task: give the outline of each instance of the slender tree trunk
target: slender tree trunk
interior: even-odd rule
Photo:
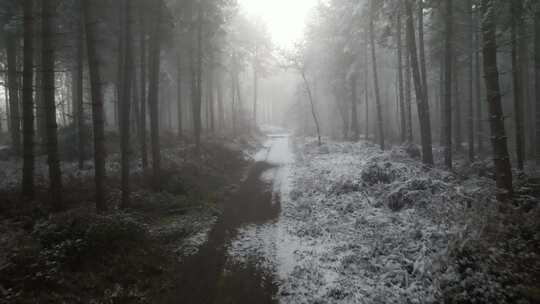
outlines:
[[[412,98],[411,67],[411,63],[408,48],[405,54],[405,99],[406,117],[407,135],[406,135],[408,143],[414,143],[413,131],[412,110]]]
[[[92,0],[83,0],[83,15],[86,38],[87,55],[90,81],[90,85],[92,112],[92,119],[94,139],[94,164],[96,192],[95,198],[96,202],[96,209],[98,213],[104,213],[107,209],[105,194],[105,183],[106,175],[105,162],[106,158],[104,128],[104,108],[103,97],[101,89],[100,65],[98,59],[96,43],[97,28],[96,23],[97,18],[93,16],[93,12],[90,11],[93,5]]]
[[[158,106],[159,100],[159,82],[161,49],[160,28],[162,12],[162,0],[155,0],[155,10],[153,23],[153,29],[150,46],[150,71],[149,80],[148,103],[150,114],[151,142],[152,154],[152,162],[154,187],[159,189],[161,172],[161,156],[160,151]]]
[[[231,73],[231,90],[230,88],[231,94],[231,114],[232,126],[233,138],[235,138],[237,133],[236,128],[237,130],[236,116],[237,118],[236,111],[236,87],[235,76],[233,76],[237,73],[235,71],[236,67],[235,58],[235,53],[233,52],[232,70]]]
[[[256,127],[257,123],[257,112],[258,92],[258,71],[257,64],[258,66],[258,61],[257,46],[255,52],[255,57],[253,65],[253,116],[253,123]]]
[[[536,3],[535,9],[534,28],[534,79],[535,83],[534,88],[535,88],[536,108],[536,162],[540,164],[540,3]]]
[[[460,94],[459,72],[458,59],[457,52],[453,52],[452,89],[453,87],[453,115],[452,117],[454,121],[453,126],[453,131],[454,143],[455,151],[462,151],[462,137],[461,135],[462,131],[461,126],[462,122],[461,120],[462,116],[461,103],[462,103]]]
[[[417,4],[418,12],[418,23],[419,43],[418,41],[419,50],[420,70],[423,90],[424,100],[428,101],[428,90],[427,77],[426,66],[425,51],[424,34],[424,30],[423,11],[424,7],[423,0],[418,0],[418,6]]]
[[[358,142],[359,138],[359,126],[358,119],[357,102],[358,104],[357,97],[357,77],[356,72],[351,74],[350,80],[351,94],[351,128],[353,132],[353,140]]]
[[[17,39],[14,33],[7,33],[6,38],[7,71],[8,75],[7,79],[9,94],[9,115],[11,138],[11,143],[14,151],[17,156],[21,156],[21,143],[20,134],[21,130],[20,126],[19,97],[18,93],[19,89],[19,82],[17,74]]]
[[[513,81],[514,103],[515,142],[516,146],[517,165],[519,171],[523,171],[524,167],[524,140],[523,117],[523,109],[521,69],[519,59],[519,47],[521,39],[523,39],[519,33],[520,27],[524,25],[521,20],[522,16],[522,5],[521,0],[512,0],[511,5],[512,14],[511,15],[512,57]]]
[[[368,53],[369,53],[367,40],[367,36],[365,40],[366,41],[365,45],[364,54],[364,84],[365,106],[365,140],[367,141],[369,138],[369,115],[370,117],[369,110],[369,80],[368,82],[369,76],[369,57]],[[367,35],[367,30],[366,33]]]
[[[23,195],[29,198],[34,198],[34,130],[33,75],[33,55],[33,23],[34,19],[33,12],[33,0],[24,0],[24,57],[23,80],[23,143],[24,141],[23,153],[24,157],[23,166],[22,191]]]
[[[452,0],[446,0],[446,19],[445,55],[445,98],[443,108],[444,115],[442,120],[443,122],[443,126],[444,136],[443,134],[444,160],[445,164],[448,169],[452,169],[452,69],[453,47],[452,43],[453,37],[453,13]]]
[[[481,73],[481,61],[480,57],[481,49],[480,19],[480,13],[477,7],[475,15],[476,20],[475,23],[475,74],[476,78],[475,93],[477,107],[476,108],[477,132],[478,154],[481,154],[484,150],[483,144],[484,142],[483,129],[482,106],[481,90],[482,86],[481,81],[482,76]]]
[[[216,85],[217,89],[217,96],[218,116],[218,128],[222,131],[225,126],[225,117],[223,99],[223,91],[222,78],[222,74],[219,70],[217,73]]]
[[[432,166],[433,164],[432,144],[431,131],[431,125],[429,107],[427,95],[423,93],[427,91],[423,87],[421,79],[417,54],[416,49],[415,33],[414,29],[413,16],[410,1],[406,0],[407,28],[407,36],[409,52],[411,62],[416,94],[417,100],[417,108],[419,120],[423,162],[425,165]]]
[[[60,164],[58,154],[57,124],[56,119],[55,90],[55,74],[54,70],[55,54],[53,43],[54,36],[53,15],[54,10],[52,1],[48,0],[42,0],[42,15],[41,13],[43,42],[42,52],[43,94],[45,109],[45,119],[47,127],[47,147],[50,187],[52,203],[55,209],[59,209],[62,203],[62,182]]]
[[[181,64],[181,55],[179,50],[177,53],[177,111],[178,133],[178,137],[181,138],[183,137],[182,120],[183,109],[182,108],[182,74],[183,72]]]
[[[499,75],[497,63],[497,55],[495,1],[491,0],[482,0],[482,14],[483,50],[483,61],[485,77],[485,82],[487,94],[487,100],[489,107],[489,111],[491,134],[491,141],[493,149],[494,157],[493,156],[496,172],[496,184],[498,189],[497,198],[500,202],[505,201],[513,195],[511,166],[508,153],[506,132],[505,131],[503,110],[501,103],[501,93],[499,83]]]
[[[398,98],[400,117],[400,138],[402,143],[405,143],[407,139],[406,113],[405,107],[403,79],[403,65],[402,42],[402,33],[401,26],[402,28],[401,14],[402,12],[400,4],[400,9],[397,15],[396,33],[397,51],[398,77]]]
[[[317,115],[315,107],[315,105],[311,88],[305,74],[304,70],[301,67],[301,75],[305,85],[308,96],[310,103],[312,117],[314,121],[316,128],[318,140],[318,145],[321,146],[322,142],[321,140],[320,129],[319,121]]]
[[[202,43],[202,38],[203,22],[202,18],[203,14],[202,9],[202,4],[198,2],[198,12],[196,46],[197,44],[197,61],[194,68],[195,84],[194,82],[195,95],[193,107],[195,138],[196,155],[200,157],[201,151],[201,139],[202,123],[201,118],[202,96],[202,67],[203,63],[202,60],[203,56]],[[194,56],[196,54],[191,54]]]
[[[474,148],[475,144],[474,137],[474,64],[473,60],[474,56],[474,36],[473,9],[472,0],[466,0],[466,11],[468,14],[468,24],[469,32],[468,43],[469,41],[468,50],[469,52],[468,57],[469,79],[468,110],[467,125],[468,141],[468,154],[470,162],[474,162],[475,156],[475,152]]]
[[[371,50],[372,60],[373,76],[375,96],[376,103],[377,109],[378,129],[379,133],[378,136],[380,148],[383,150],[385,149],[385,143],[383,121],[381,101],[379,87],[378,78],[378,74],[376,58],[376,52],[375,39],[373,15],[374,15],[374,7],[373,0],[370,1],[371,9],[369,26],[370,38]]]
[[[122,20],[124,24],[122,25],[123,29],[122,33],[124,40],[122,54],[124,58],[122,82],[121,88],[123,89],[122,98],[120,101],[120,123],[121,145],[121,189],[122,193],[121,200],[121,208],[127,208],[130,204],[130,142],[130,117],[132,75],[133,71],[131,41],[131,6],[129,0],[124,0],[122,5],[123,9],[121,12],[124,16]]]
[[[84,118],[83,95],[83,42],[84,37],[82,17],[76,25],[77,29],[75,38],[75,54],[74,65],[72,73],[72,96],[73,110],[74,124],[77,129],[78,136],[77,149],[79,170],[83,168],[85,157],[85,141]]]
[[[148,166],[147,147],[147,123],[146,121],[147,115],[146,111],[147,93],[146,87],[147,83],[147,74],[146,70],[147,62],[147,55],[146,48],[147,50],[146,37],[146,22],[144,8],[144,1],[140,0],[139,4],[140,40],[140,83],[139,87],[140,91],[140,143],[141,159],[143,171],[146,171]]]

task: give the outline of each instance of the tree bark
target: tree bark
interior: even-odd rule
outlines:
[[[536,162],[540,164],[540,3],[536,3],[535,11],[534,26],[534,73],[536,105]]]
[[[354,73],[352,73],[350,78],[351,100],[351,128],[353,132],[353,140],[358,142],[359,138],[359,125],[358,121],[357,104],[357,75],[355,71]]]
[[[177,109],[178,137],[181,138],[183,137],[182,118],[183,111],[182,106],[182,74],[183,72],[181,64],[181,53],[178,49],[177,56]]]
[[[310,103],[311,112],[316,128],[317,135],[318,139],[318,145],[320,146],[322,145],[319,122],[316,111],[312,91],[304,71],[302,67],[301,70],[301,75],[305,85],[308,96]]]
[[[42,72],[43,98],[45,109],[45,118],[47,129],[47,159],[49,170],[50,191],[53,208],[58,209],[62,206],[62,183],[61,172],[58,154],[57,124],[56,117],[55,92],[55,73],[54,69],[55,53],[53,42],[54,36],[53,15],[54,10],[52,1],[48,0],[43,0],[41,13],[43,42],[42,53]]]
[[[82,17],[76,25],[75,48],[74,66],[72,72],[72,98],[73,110],[74,124],[77,129],[78,138],[77,145],[78,162],[79,170],[83,168],[85,157],[85,142],[86,138],[84,122],[83,91],[83,41],[84,37]]]
[[[445,98],[443,108],[444,115],[442,120],[443,122],[443,129],[444,135],[443,134],[444,143],[443,141],[444,153],[444,163],[448,169],[452,169],[452,95],[452,69],[453,47],[452,43],[453,37],[453,13],[452,0],[446,0],[446,20],[445,24],[446,29],[445,40],[445,60],[444,58],[445,66]]]
[[[478,154],[481,154],[484,150],[484,137],[482,111],[482,104],[481,91],[482,87],[481,80],[482,77],[481,72],[481,60],[480,56],[481,50],[480,16],[480,12],[477,6],[475,17],[476,18],[475,25],[475,65],[476,86],[475,90],[476,104],[477,104],[476,109],[477,131]]]
[[[17,74],[17,39],[14,33],[7,33],[6,38],[7,71],[8,75],[7,79],[9,94],[9,119],[11,138],[11,142],[15,155],[20,156],[21,154],[21,141],[20,136],[21,129],[20,124],[19,97],[18,93],[19,89],[19,82]]]
[[[33,55],[33,25],[34,21],[33,10],[33,0],[24,0],[24,50],[23,85],[23,158],[23,167],[22,192],[25,197],[34,198],[34,118],[33,85]]]
[[[159,100],[159,84],[161,47],[160,30],[162,11],[162,0],[155,0],[156,5],[154,6],[155,10],[153,23],[153,29],[150,46],[150,70],[149,79],[148,102],[150,113],[151,142],[152,154],[152,162],[154,187],[159,189],[161,172],[161,157],[160,150],[158,106]]]
[[[474,65],[473,61],[474,55],[474,36],[473,9],[472,0],[466,0],[466,11],[468,14],[468,44],[468,69],[469,74],[468,89],[468,115],[467,119],[468,147],[468,152],[469,162],[474,162],[475,155],[475,151],[474,132]]]
[[[385,149],[385,143],[383,121],[381,101],[379,87],[378,78],[378,74],[376,56],[375,38],[374,27],[374,0],[371,0],[370,7],[371,5],[371,10],[369,23],[370,39],[372,60],[373,76],[375,96],[377,109],[378,130],[379,132],[378,136],[380,148],[383,150]]]
[[[140,38],[140,83],[139,87],[140,91],[140,143],[141,159],[143,171],[146,171],[148,166],[147,147],[147,125],[146,121],[147,115],[146,111],[147,93],[146,87],[147,83],[147,74],[146,70],[147,62],[147,55],[146,48],[147,50],[146,37],[146,22],[144,8],[144,1],[140,0],[139,5]]]
[[[512,47],[511,55],[512,59],[512,69],[514,101],[514,113],[515,135],[516,153],[518,170],[523,171],[524,167],[524,140],[523,117],[522,82],[521,75],[521,68],[519,60],[519,47],[521,39],[523,39],[519,33],[520,27],[523,27],[522,18],[522,5],[521,0],[512,0],[511,5],[511,25]]]
[[[396,32],[397,52],[398,78],[398,99],[400,114],[400,138],[402,143],[405,143],[407,139],[407,135],[406,114],[404,95],[403,76],[403,69],[402,38],[402,32],[401,28],[402,24],[401,17],[402,9],[401,11],[401,4],[397,16]]]
[[[131,37],[131,6],[129,0],[124,0],[122,5],[123,9],[120,13],[124,15],[122,19],[123,23],[123,29],[122,33],[124,40],[122,53],[123,59],[123,72],[121,89],[123,89],[122,98],[120,101],[120,123],[121,145],[121,189],[122,193],[121,198],[121,208],[128,208],[130,204],[130,138],[131,134],[130,125],[131,90],[133,69],[132,60]]]
[[[508,153],[506,133],[504,123],[504,117],[501,102],[501,93],[499,83],[499,75],[497,61],[496,23],[495,2],[492,0],[482,0],[482,15],[483,49],[482,47],[486,90],[489,109],[491,136],[491,140],[494,156],[494,161],[496,172],[496,184],[499,191],[497,193],[497,199],[502,202],[510,198],[513,192],[511,167]]]
[[[423,93],[427,91],[423,87],[420,73],[416,47],[415,35],[412,10],[410,1],[406,0],[407,28],[407,35],[409,54],[411,61],[414,82],[417,101],[417,108],[419,120],[423,163],[429,166],[433,165],[432,143],[431,132],[431,125],[429,107],[427,95]]]
[[[96,204],[96,209],[98,213],[104,213],[107,209],[105,194],[105,182],[106,176],[105,161],[106,157],[104,127],[104,108],[103,97],[101,89],[101,84],[100,65],[98,59],[96,43],[97,37],[96,19],[91,12],[92,4],[92,0],[83,0],[83,7],[84,31],[86,35],[87,56],[90,80],[90,88],[92,103],[92,119],[94,139],[94,164],[96,192],[95,196]]]
[[[423,0],[418,0],[418,6],[417,4],[418,12],[418,26],[419,40],[418,42],[419,50],[420,70],[424,97],[423,100],[428,101],[428,90],[427,79],[426,64],[425,53],[424,32],[423,9]]]

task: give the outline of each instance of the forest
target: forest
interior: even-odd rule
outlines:
[[[540,303],[540,0],[0,0],[0,303],[424,303]]]

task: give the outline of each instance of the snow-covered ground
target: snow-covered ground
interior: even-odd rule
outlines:
[[[278,299],[283,303],[434,303],[440,301],[441,285],[455,280],[455,272],[447,262],[447,257],[454,243],[464,240],[474,241],[474,235],[464,236],[469,219],[465,214],[469,200],[483,197],[486,204],[492,197],[493,184],[489,179],[477,178],[461,183],[444,171],[423,169],[419,162],[411,159],[404,151],[397,149],[385,152],[368,143],[327,143],[319,148],[314,141],[298,142],[294,158],[292,152],[292,137],[275,135],[264,145],[268,148],[258,153],[255,159],[269,161],[280,165],[262,177],[274,180],[274,189],[281,199],[281,216],[274,222],[243,227],[229,247],[229,254],[238,261],[253,259],[263,268],[276,274],[279,287]]]

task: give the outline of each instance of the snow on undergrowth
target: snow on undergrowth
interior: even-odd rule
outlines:
[[[290,184],[286,193],[281,193],[282,214],[278,221],[262,226],[249,226],[244,228],[230,250],[233,256],[243,259],[259,254],[273,263],[277,271],[280,288],[279,299],[284,303],[439,303],[445,301],[453,303],[499,303],[512,302],[516,295],[486,263],[482,262],[477,244],[485,243],[485,226],[495,218],[494,183],[491,179],[474,174],[464,177],[441,170],[424,168],[419,161],[410,158],[405,149],[397,148],[384,152],[370,143],[343,143],[329,142],[319,148],[314,140],[297,144],[296,162],[287,169]],[[498,246],[486,249],[501,253]],[[471,261],[475,254],[477,261]]]

